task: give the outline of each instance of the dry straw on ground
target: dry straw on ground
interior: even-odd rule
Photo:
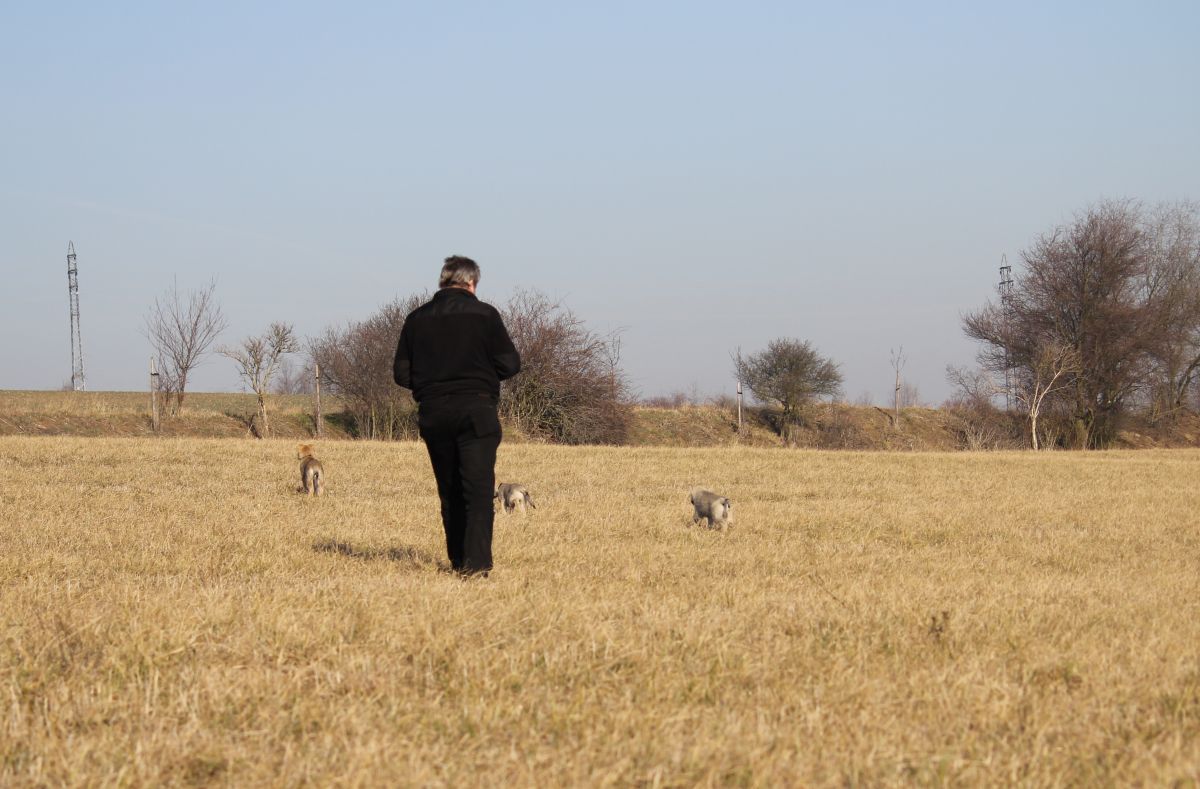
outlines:
[[[498,475],[528,483],[539,505],[528,518],[497,516],[497,571],[488,580],[464,582],[437,569],[442,553],[432,478],[420,445],[335,442],[317,446],[330,478],[324,499],[300,496],[293,443],[280,441],[0,438],[0,596],[3,626],[0,672],[0,783],[8,785],[594,785],[1166,784],[1200,775],[1200,486],[1196,451],[1075,454],[864,454],[744,449],[606,449],[505,445]],[[738,525],[726,533],[691,528],[687,490],[707,485],[734,499]]]

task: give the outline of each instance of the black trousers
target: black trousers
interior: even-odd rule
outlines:
[[[495,459],[502,435],[495,401],[486,395],[425,401],[420,404],[418,419],[420,434],[426,444],[436,480],[451,569],[467,573],[485,572],[493,567],[491,546],[494,520],[493,499],[495,484]]]

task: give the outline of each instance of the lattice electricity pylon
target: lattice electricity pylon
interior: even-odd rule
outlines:
[[[1008,307],[1012,294],[1014,283],[1011,274],[1011,265],[1008,264],[1006,254],[1002,254],[1002,264],[1000,268],[1000,281],[998,287],[1001,300],[1005,307]]]
[[[1008,264],[1006,254],[1002,254],[1002,264],[999,269],[1000,277],[998,288],[1001,303],[1004,326],[1005,344],[1004,348],[1005,358],[1004,366],[1006,410],[1011,409],[1012,392],[1011,379],[1011,362],[1008,344],[1009,324],[1011,317],[1011,304],[1014,285],[1011,273],[1011,265]]]
[[[72,368],[71,384],[74,391],[86,391],[81,337],[77,266],[76,255],[73,242],[69,242],[67,258],[69,298],[70,308]]]

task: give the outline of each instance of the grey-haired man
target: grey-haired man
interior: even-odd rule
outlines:
[[[493,566],[491,547],[494,515],[495,461],[502,434],[497,411],[500,382],[520,372],[520,359],[498,311],[474,295],[481,275],[477,264],[469,258],[454,256],[446,258],[439,279],[439,289],[432,299],[406,316],[394,360],[394,380],[398,385],[411,389],[418,404],[419,433],[426,444],[437,483],[451,569],[466,575],[487,574]]]

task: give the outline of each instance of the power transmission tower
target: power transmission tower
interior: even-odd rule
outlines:
[[[1006,254],[1002,254],[1002,264],[999,269],[1000,277],[998,288],[1003,315],[1004,346],[1005,362],[1004,366],[1006,410],[1011,410],[1012,393],[1010,376],[1011,360],[1009,347],[1010,343],[1009,333],[1011,316],[1011,306],[1014,283],[1011,274],[1011,265],[1008,264]]]
[[[72,389],[76,391],[86,391],[80,327],[80,317],[76,253],[72,242],[69,242],[67,261],[71,328],[72,374],[71,379]]]

